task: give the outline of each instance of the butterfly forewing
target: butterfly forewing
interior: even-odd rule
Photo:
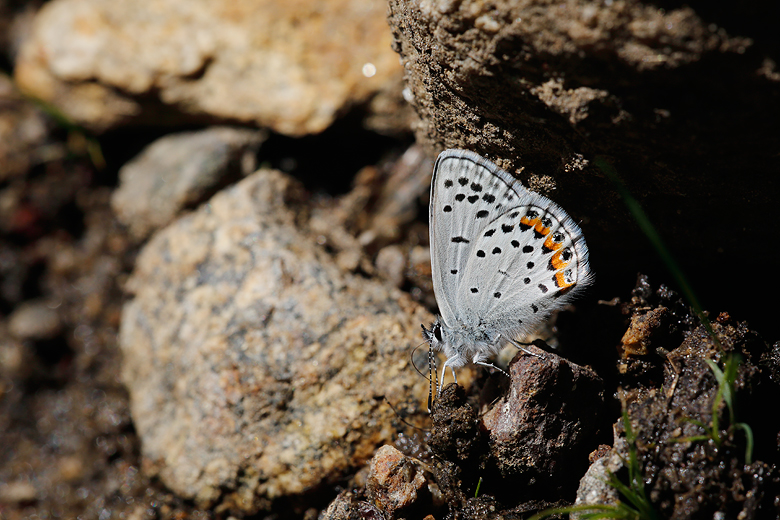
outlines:
[[[466,263],[474,241],[478,238],[491,218],[496,217],[494,212],[492,217],[485,206],[494,204],[500,193],[506,190],[503,181],[495,176],[483,165],[484,159],[471,152],[460,150],[448,150],[439,155],[434,168],[432,183],[432,198],[429,210],[430,240],[432,251],[432,275],[435,293],[442,318],[449,326],[455,326],[458,315],[458,307],[455,299],[458,286],[463,276]]]

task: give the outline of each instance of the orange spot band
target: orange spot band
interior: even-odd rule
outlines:
[[[563,251],[557,251],[552,257],[550,261],[552,266],[555,270],[559,270],[564,268],[569,264],[561,258]],[[562,274],[561,272],[557,274]]]
[[[574,283],[567,283],[565,279],[564,272],[560,271],[555,274],[555,280],[556,284],[559,288],[564,289],[574,285]]]
[[[542,235],[546,235],[550,233],[550,228],[546,228],[539,220],[534,227],[535,231]]]
[[[562,247],[562,243],[557,243],[553,241],[552,236],[548,236],[543,245],[543,247],[550,251],[554,251]]]

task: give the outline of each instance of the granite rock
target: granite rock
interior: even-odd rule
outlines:
[[[388,442],[407,425],[421,420],[420,406],[427,396],[427,383],[410,366],[410,351],[419,341],[419,325],[431,317],[396,288],[340,270],[302,220],[300,186],[276,171],[261,170],[212,198],[207,204],[155,234],[140,254],[128,288],[134,295],[123,310],[119,340],[125,357],[123,377],[130,392],[132,417],[143,444],[143,453],[165,484],[179,494],[205,504],[221,503],[246,512],[268,507],[274,498],[298,495],[341,477],[370,460],[376,447]]]

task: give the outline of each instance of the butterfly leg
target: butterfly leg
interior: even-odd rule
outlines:
[[[485,362],[476,358],[473,361],[474,364],[489,368],[491,368],[497,370],[503,374],[508,377],[510,377],[508,373],[504,370],[494,364]]]
[[[505,336],[504,339],[505,339],[514,346],[519,349],[528,354],[538,358],[544,357],[531,351],[527,349],[521,344],[517,342],[511,338]],[[498,342],[498,338],[501,338],[500,334],[497,339]]]
[[[459,362],[461,358],[457,355],[446,360],[442,368],[442,373],[438,389],[437,390],[437,397],[439,397],[441,393],[443,387],[443,383],[446,372],[447,367],[449,366],[453,376],[455,384],[457,384],[457,377],[454,368],[456,365],[461,367],[463,363]]]

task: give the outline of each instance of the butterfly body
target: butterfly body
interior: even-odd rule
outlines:
[[[433,286],[440,314],[429,330],[423,327],[423,335],[433,349],[443,351],[447,358],[444,367],[457,368],[470,362],[483,365],[508,342],[517,345],[514,338],[531,332],[555,310],[561,308],[582,288],[589,284],[592,278],[588,262],[588,250],[580,229],[562,209],[544,196],[529,191],[507,172],[473,152],[462,150],[446,150],[439,155],[434,167],[429,215]]]
[[[478,327],[470,328],[464,326],[450,327],[442,321],[441,317],[437,317],[430,330],[423,327],[425,337],[435,351],[443,351],[447,359],[447,366],[454,368],[459,368],[469,363],[481,363],[498,353],[503,345],[497,332]]]

